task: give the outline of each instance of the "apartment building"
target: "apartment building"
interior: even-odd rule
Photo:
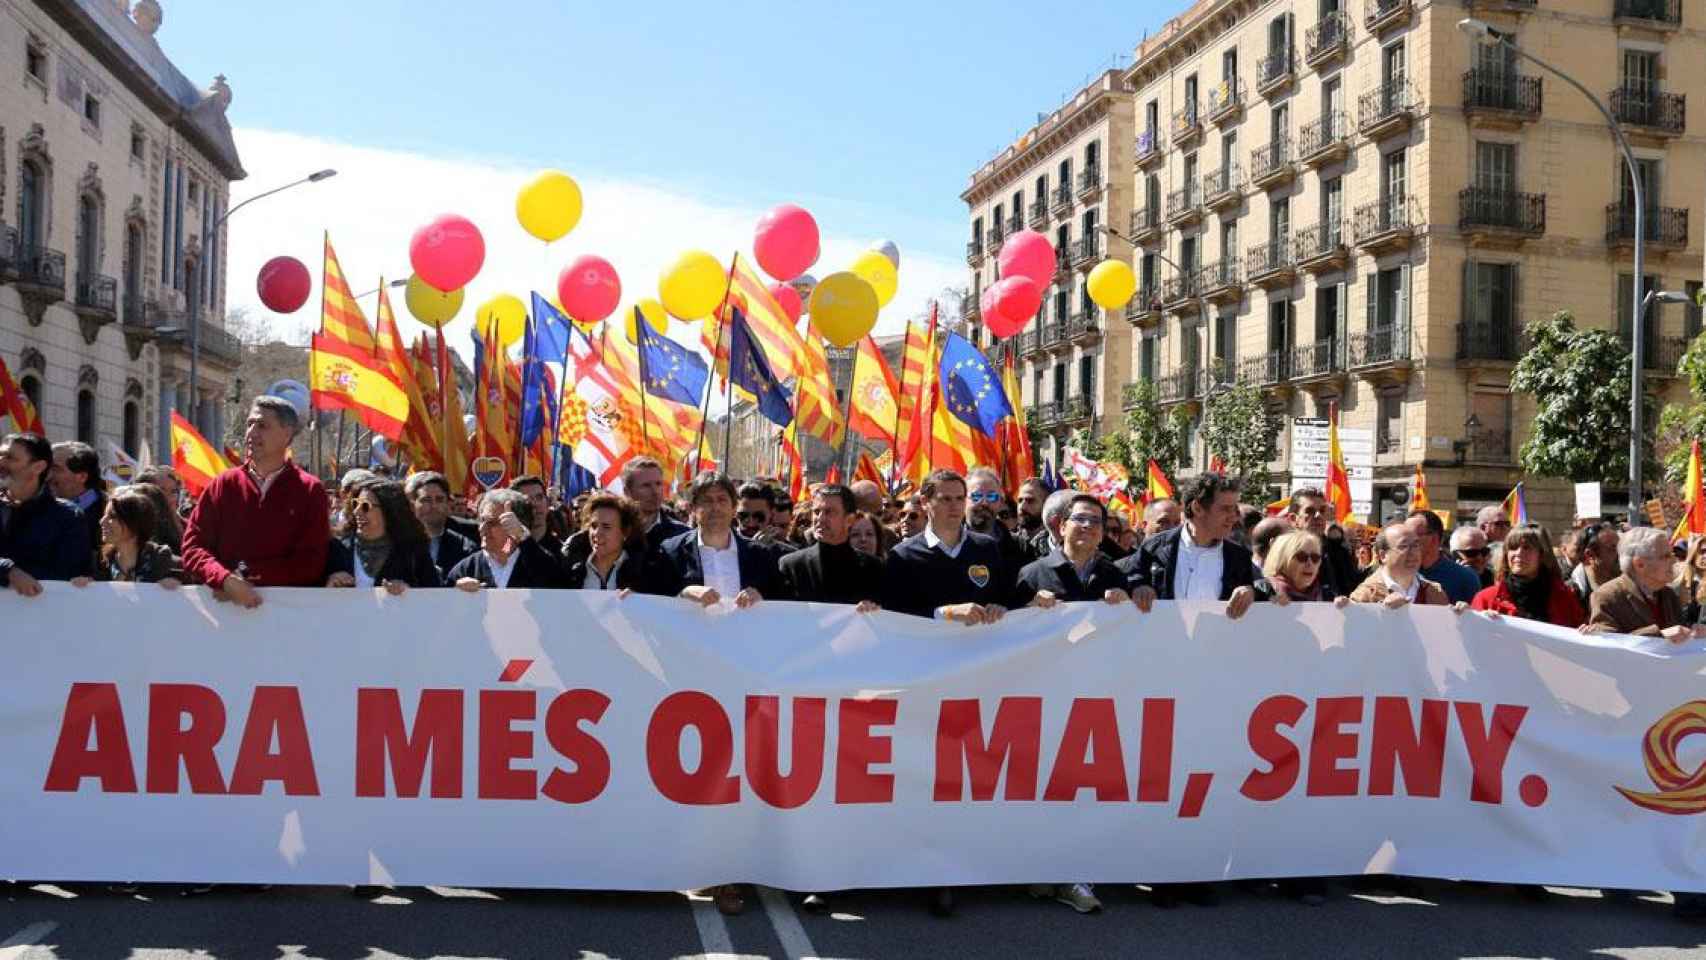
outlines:
[[[179,410],[211,438],[224,435],[225,401],[241,355],[239,342],[224,331],[225,241],[210,228],[228,207],[228,184],[244,176],[226,116],[232,92],[221,76],[200,90],[173,66],[155,39],[165,12],[154,0],[0,0],[0,354],[40,413],[51,440],[80,439],[103,449],[109,439],[136,455],[147,439],[156,458],[168,458],[170,413]],[[189,395],[191,326],[200,345],[196,396]]]
[[[1127,226],[1140,288],[1125,316],[1132,330],[1132,375],[1155,382],[1163,401],[1199,412],[1204,398],[1230,382],[1258,383],[1277,417],[1322,416],[1337,403],[1344,426],[1374,431],[1375,516],[1403,510],[1415,464],[1424,464],[1434,505],[1466,513],[1502,498],[1519,476],[1513,460],[1526,435],[1529,405],[1508,390],[1524,321],[1565,308],[1581,325],[1630,333],[1634,204],[1630,181],[1606,122],[1590,102],[1563,82],[1457,28],[1463,17],[1481,18],[1528,51],[1569,71],[1608,103],[1633,147],[1645,192],[1648,284],[1663,289],[1699,289],[1703,246],[1689,206],[1706,191],[1706,146],[1699,121],[1688,124],[1687,94],[1706,84],[1706,14],[1666,0],[1201,0],[1140,45],[1125,77],[1136,113],[1134,208]],[[1645,366],[1655,392],[1677,391],[1676,363],[1688,339],[1701,328],[1698,309],[1647,314]],[[1569,484],[1527,478],[1528,505],[1543,521],[1568,523],[1573,504]],[[1289,457],[1283,430],[1278,468],[1283,482]]]
[[[973,174],[961,198],[969,207],[971,231],[966,260],[971,272],[960,314],[970,338],[993,359],[1015,358],[1032,436],[1040,444],[1082,428],[1102,434],[1119,427],[1121,390],[1130,377],[1131,329],[1118,315],[1101,310],[1089,298],[1084,283],[1090,269],[1107,257],[1130,257],[1130,245],[1105,229],[1126,224],[1132,208],[1132,99],[1120,70],[1101,74]],[[1049,236],[1057,254],[1057,269],[1038,316],[1021,332],[1002,342],[994,342],[978,312],[981,292],[999,279],[997,261],[1003,239],[1027,227]]]

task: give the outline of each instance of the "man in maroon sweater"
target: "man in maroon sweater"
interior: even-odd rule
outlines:
[[[249,609],[262,603],[256,587],[319,586],[323,581],[329,537],[329,522],[326,493],[321,482],[286,457],[299,422],[295,407],[282,397],[256,397],[247,419],[244,441],[248,462],[220,474],[199,497],[183,534],[183,567],[192,578],[215,589],[222,597]]]

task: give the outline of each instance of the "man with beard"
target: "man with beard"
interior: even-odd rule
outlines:
[[[928,520],[923,496],[911,496],[904,501],[897,515],[898,533],[902,539],[913,537],[921,533],[924,529]]]
[[[475,541],[448,527],[452,500],[448,481],[443,474],[432,471],[420,471],[409,475],[404,488],[416,516],[427,533],[429,554],[442,575],[476,549]]]
[[[85,522],[76,507],[54,496],[46,477],[54,461],[53,447],[41,436],[33,433],[14,434],[0,441],[0,582],[22,597],[31,597],[41,594],[40,580],[67,580],[93,574],[94,555]]]
[[[1043,518],[1044,504],[1050,492],[1040,479],[1034,477],[1024,481],[1020,486],[1017,504],[1021,538],[1027,541],[1033,541],[1037,534],[1044,529]]]
[[[968,525],[972,531],[995,539],[1010,575],[1016,575],[1017,571],[1032,559],[1028,547],[1014,537],[999,520],[999,513],[1006,502],[999,476],[992,468],[974,467],[966,476],[968,502],[966,516]]]
[[[1330,538],[1327,531],[1332,507],[1323,491],[1314,487],[1303,487],[1293,492],[1287,511],[1293,526],[1315,534],[1322,544],[1323,556],[1321,576],[1337,596],[1348,596],[1360,582],[1356,560],[1341,539]]]

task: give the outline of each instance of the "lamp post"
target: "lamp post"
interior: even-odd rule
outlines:
[[[1643,332],[1643,311],[1649,302],[1643,290],[1645,259],[1645,201],[1643,185],[1632,152],[1617,120],[1605,103],[1577,80],[1551,64],[1525,51],[1483,21],[1465,17],[1457,22],[1458,29],[1486,46],[1502,46],[1512,54],[1535,64],[1573,87],[1598,109],[1606,121],[1626,167],[1631,186],[1634,211],[1632,325],[1630,465],[1629,513],[1631,526],[1642,524],[1644,515],[1641,511],[1643,479],[1642,446],[1643,416],[1643,396],[1642,359],[1645,347]]]
[[[191,305],[187,321],[190,352],[189,394],[192,418],[196,416],[197,398],[199,384],[200,324],[200,277],[193,277],[189,297]],[[258,200],[307,183],[317,183],[336,175],[336,170],[327,168],[317,171],[297,180],[250,197],[232,207],[216,219],[204,232],[206,240],[201,258],[207,257],[207,250],[217,249],[220,232],[228,218],[242,208]],[[201,259],[197,261],[197,272],[203,269]]]

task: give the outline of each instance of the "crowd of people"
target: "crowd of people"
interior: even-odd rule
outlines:
[[[1238,478],[1207,472],[1186,482],[1179,498],[1147,503],[1140,524],[1127,524],[1096,496],[1028,480],[1009,498],[995,470],[933,471],[909,497],[888,496],[877,483],[819,484],[797,505],[778,482],[702,472],[672,502],[664,469],[652,459],[631,459],[622,470],[622,495],[594,490],[560,503],[540,477],[523,476],[467,504],[440,473],[414,471],[403,482],[366,470],[349,470],[332,491],[288,456],[300,421],[290,401],[257,397],[245,422],[243,464],[219,475],[190,505],[170,468],[151,467],[109,491],[96,452],[85,444],[14,433],[0,441],[0,583],[22,598],[40,594],[42,581],[204,584],[220,599],[251,609],[264,603],[260,587],[380,588],[398,596],[411,589],[582,589],[650,594],[742,608],[777,599],[843,604],[973,625],[997,622],[1010,609],[1078,601],[1130,604],[1147,613],[1158,599],[1221,602],[1228,618],[1241,618],[1253,603],[1429,604],[1534,620],[1586,632],[1656,635],[1678,643],[1697,635],[1706,597],[1706,549],[1695,541],[1681,564],[1664,531],[1579,522],[1558,548],[1540,525],[1513,526],[1498,506],[1448,534],[1438,514],[1417,510],[1363,542],[1332,521],[1330,501],[1320,489],[1297,489],[1280,517],[1244,504]],[[1092,887],[1083,883],[1034,888],[1084,913],[1101,908]],[[1154,887],[1157,903],[1213,902],[1212,885],[1174,884]],[[742,889],[728,884],[711,891],[719,909],[736,914],[745,907]],[[1306,903],[1320,903],[1325,884],[1293,880],[1283,888]],[[1678,895],[1679,914],[1706,919],[1702,897]],[[932,891],[932,910],[952,912],[951,890]]]

